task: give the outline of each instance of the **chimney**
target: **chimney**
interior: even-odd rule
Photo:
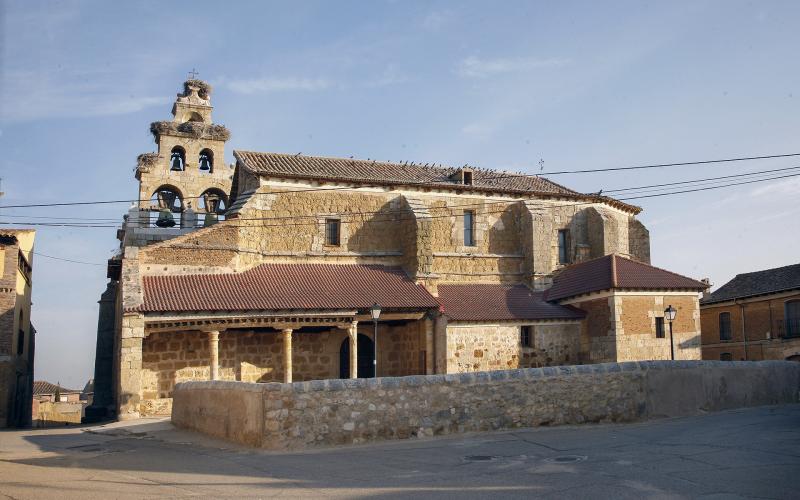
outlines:
[[[701,279],[701,282],[706,284],[707,288],[702,292],[702,298],[705,299],[709,296],[710,296],[710,291],[709,291],[712,286],[712,284],[710,280],[710,278],[705,278]]]

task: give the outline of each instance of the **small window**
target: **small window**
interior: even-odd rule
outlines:
[[[522,347],[533,347],[532,336],[532,328],[530,325],[520,326],[520,343]]]
[[[474,231],[475,226],[474,219],[474,211],[469,210],[465,210],[463,215],[464,223],[464,246],[476,246]]]
[[[558,231],[558,246],[559,264],[569,264],[569,230],[564,229]]]
[[[340,246],[340,219],[326,219],[325,224],[326,228],[325,235],[325,244],[331,246]]]
[[[724,312],[719,314],[719,335],[721,341],[728,341],[732,339],[731,326],[731,322],[730,313]]]
[[[464,172],[463,170],[463,181],[464,185],[469,185],[469,186],[473,185],[473,173],[470,171],[465,170]]]
[[[664,317],[655,317],[656,338],[665,338],[664,321]]]
[[[725,352],[720,354],[720,360],[723,361],[732,361],[732,357],[731,353]]]

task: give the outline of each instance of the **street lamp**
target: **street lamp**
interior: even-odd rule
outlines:
[[[667,321],[669,322],[670,338],[671,359],[673,360],[675,359],[674,352],[673,333],[673,329],[672,325],[674,320],[676,316],[677,310],[670,304],[666,310],[665,308],[664,314]]]
[[[374,331],[373,354],[374,376],[376,379],[378,374],[377,365],[377,328],[378,320],[380,316],[381,312],[381,308],[378,303],[374,303],[370,310],[370,312],[374,325]]]

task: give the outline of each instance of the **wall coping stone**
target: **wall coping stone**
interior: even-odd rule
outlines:
[[[787,362],[779,360],[746,361],[689,360],[655,360],[613,363],[501,370],[486,372],[466,372],[462,373],[350,379],[334,379],[303,381],[288,383],[273,382],[263,383],[232,381],[194,381],[180,382],[175,385],[177,390],[207,389],[220,390],[235,390],[253,392],[275,392],[300,394],[321,391],[335,391],[388,388],[434,386],[454,384],[463,385],[485,384],[491,382],[571,376],[580,375],[659,370],[700,368],[709,369],[721,368],[770,367],[780,366]]]

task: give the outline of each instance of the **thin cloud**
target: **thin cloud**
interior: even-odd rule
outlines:
[[[3,122],[19,122],[53,118],[101,116],[133,113],[152,106],[169,103],[169,98],[162,96],[137,96],[121,90],[119,85],[112,84],[109,78],[104,78],[103,83],[89,79],[87,75],[68,75],[57,80],[41,73],[26,71],[9,71],[4,78],[5,85],[0,101],[3,111]]]
[[[778,182],[756,188],[749,193],[751,197],[773,196],[790,195],[796,195],[800,194],[800,178],[794,177]]]
[[[243,94],[267,93],[287,91],[318,91],[327,89],[332,86],[329,80],[322,78],[305,78],[287,77],[283,78],[265,77],[266,78],[242,79],[232,79],[223,82],[223,85],[233,92]]]
[[[421,24],[423,28],[429,31],[436,32],[440,31],[450,23],[453,17],[453,13],[450,11],[434,11],[427,14],[422,20]]]
[[[563,58],[508,58],[482,59],[472,56],[461,61],[457,66],[456,71],[460,76],[470,78],[483,78],[500,74],[520,72],[524,72],[538,69],[560,67],[567,65],[571,61]]]

